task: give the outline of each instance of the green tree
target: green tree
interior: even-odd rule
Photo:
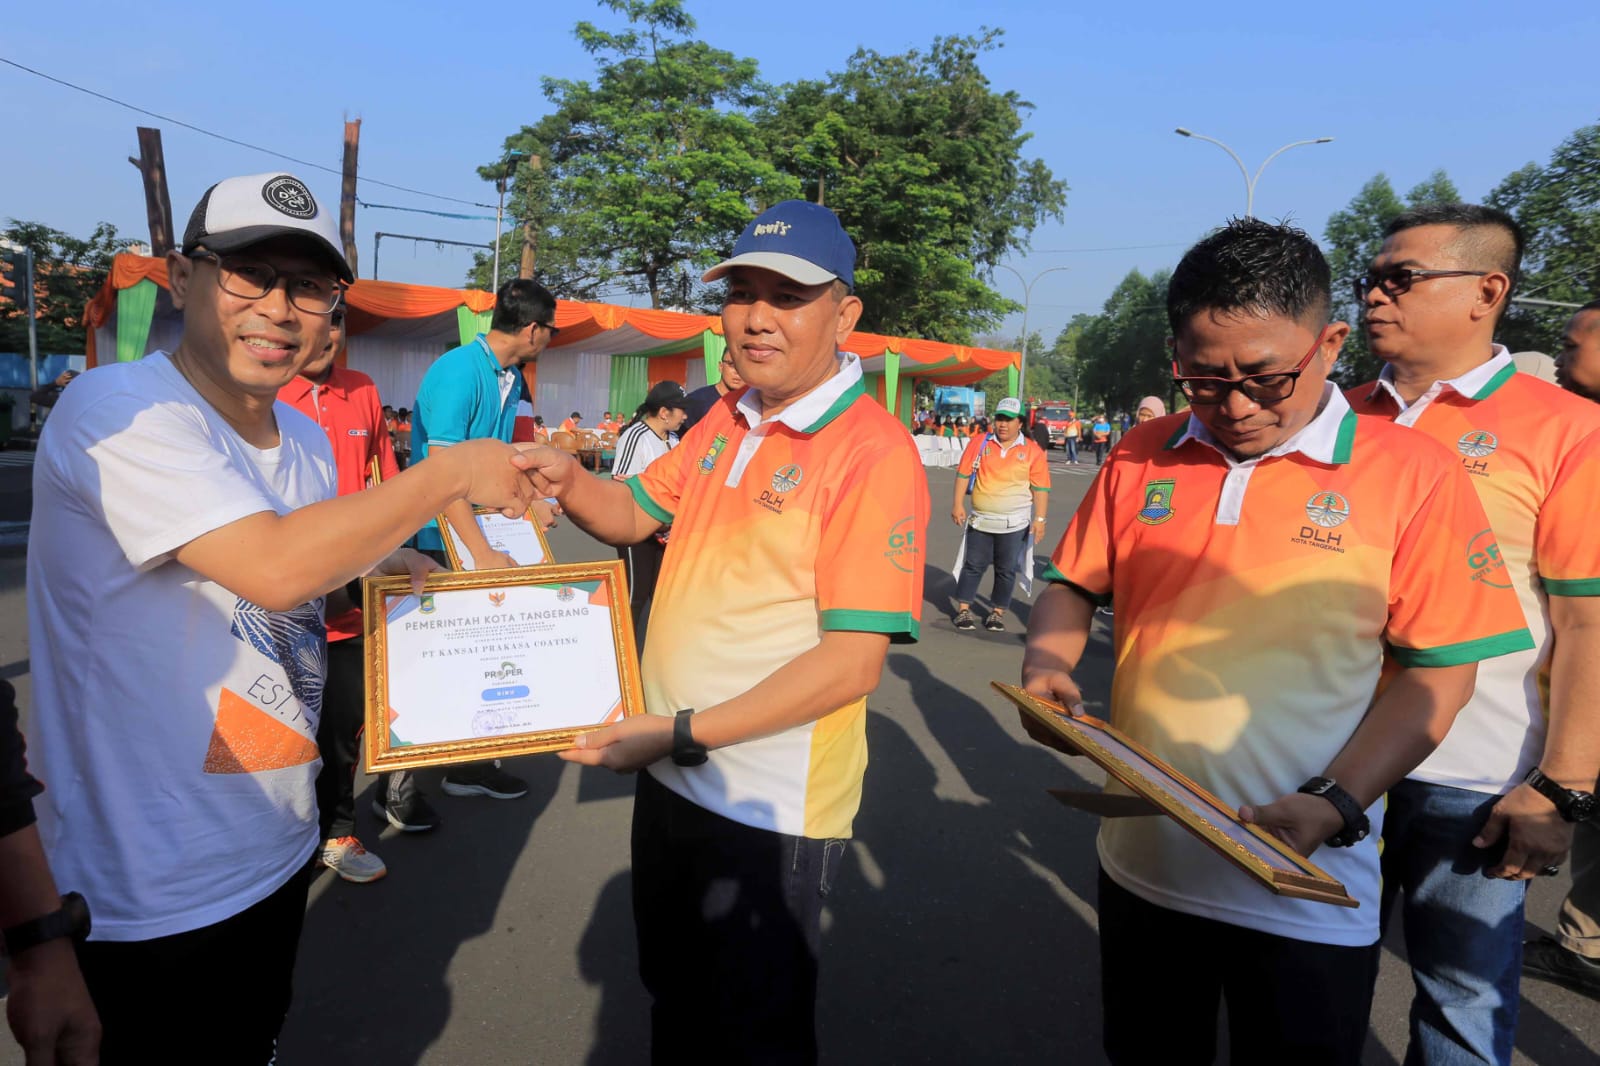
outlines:
[[[1332,275],[1334,319],[1349,322],[1353,328],[1332,376],[1345,385],[1374,379],[1382,367],[1381,361],[1371,354],[1360,326],[1361,309],[1354,296],[1352,282],[1367,269],[1383,244],[1383,231],[1404,209],[1429,203],[1460,201],[1459,191],[1443,170],[1436,170],[1401,198],[1386,175],[1380,172],[1367,182],[1344,210],[1331,214],[1325,227],[1324,244]]]
[[[740,58],[691,37],[696,25],[680,0],[601,0],[600,6],[627,18],[628,28],[615,33],[581,21],[574,32],[599,68],[593,82],[545,78],[542,88],[554,111],[506,140],[506,151],[521,151],[527,161],[515,169],[511,217],[531,220],[538,234],[537,273],[562,296],[592,299],[617,285],[649,296],[652,308],[695,305],[699,274],[725,251],[755,211],[799,193],[799,183],[769,162],[752,115],[769,96],[754,59]],[[518,262],[521,234],[515,229],[502,240],[501,264]],[[480,255],[470,277],[474,284],[488,286],[489,256]],[[502,172],[498,162],[479,169],[491,181]]]
[[[1488,203],[1510,213],[1523,226],[1527,240],[1521,279],[1514,296],[1583,304],[1600,293],[1600,124],[1578,129],[1555,149],[1547,166],[1530,163],[1509,175],[1486,198]],[[1514,304],[1498,331],[1500,341],[1513,351],[1528,350],[1554,352],[1571,309]]]
[[[1077,342],[1078,364],[1081,370],[1080,411],[1092,414],[1099,409],[1111,414],[1122,411],[1132,414],[1139,399],[1148,394],[1162,397],[1171,409],[1173,396],[1165,303],[1170,271],[1161,270],[1148,277],[1134,269],[1121,281],[1106,302],[1101,313],[1084,321]]]
[[[117,239],[115,227],[108,223],[98,224],[89,239],[78,238],[42,224],[11,219],[0,238],[33,250],[37,283],[35,298],[39,354],[77,354],[85,351],[86,341],[83,317],[86,306],[103,285],[115,254],[127,243]],[[20,277],[7,276],[0,292],[0,352],[28,352],[26,296]]]
[[[930,48],[892,55],[859,49],[842,70],[821,81],[804,81],[786,86],[761,117],[773,159],[802,185],[804,197],[833,208],[858,244],[857,289],[866,305],[861,327],[870,331],[966,343],[1018,307],[991,287],[989,275],[1002,258],[1026,248],[1030,233],[1047,218],[1061,218],[1067,187],[1040,161],[1022,157],[1029,136],[1021,128],[1031,105],[1012,92],[995,92],[980,65],[980,56],[1000,47],[1000,30],[985,30],[975,36],[937,37]]]

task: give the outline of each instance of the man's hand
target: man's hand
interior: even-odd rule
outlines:
[[[963,503],[958,500],[953,506],[951,512],[952,519],[958,526],[965,525],[966,521],[966,512]]]
[[[1341,831],[1346,823],[1338,810],[1325,798],[1297,792],[1282,797],[1268,804],[1256,806],[1247,805],[1239,807],[1238,816],[1245,823],[1258,825],[1305,857],[1309,856],[1328,839]]]
[[[71,942],[57,938],[23,952],[9,962],[7,1018],[13,1036],[24,1050],[26,1066],[94,1066],[99,1060],[101,1025],[77,965]]]
[[[1514,880],[1527,880],[1539,875],[1543,867],[1561,864],[1571,847],[1574,826],[1564,820],[1551,802],[1528,784],[1521,784],[1501,798],[1494,806],[1472,845],[1485,850],[1505,840],[1505,853],[1500,863],[1486,871],[1486,876]]]
[[[556,516],[562,512],[558,504],[552,504],[541,498],[533,500],[529,507],[540,530],[548,530],[557,526]]]
[[[527,459],[521,448],[492,439],[475,439],[446,447],[430,454],[429,462],[436,458],[456,465],[456,474],[463,479],[465,489],[460,498],[482,506],[497,508],[507,518],[522,517],[535,497],[527,470]]]
[[[561,500],[577,479],[587,473],[576,459],[564,451],[545,445],[526,447],[517,463],[530,474],[533,487],[540,496]]]
[[[485,550],[481,557],[476,554],[472,555],[472,569],[476,571],[512,568],[519,565],[515,559],[507,553],[492,549]]]
[[[1022,678],[1022,688],[1033,696],[1060,704],[1073,717],[1085,714],[1080,690],[1067,672],[1052,670],[1030,670],[1025,667]],[[1039,743],[1066,754],[1075,756],[1081,754],[1068,746],[1058,735],[1025,711],[1019,710],[1019,719],[1029,737]]]
[[[371,572],[371,576],[393,576],[410,575],[413,594],[422,594],[427,574],[442,569],[432,558],[412,549],[403,547],[398,549],[377,564]]]
[[[574,748],[559,752],[561,759],[590,766],[602,766],[620,773],[632,773],[671,754],[673,735],[673,719],[657,715],[644,714],[625,719],[617,723],[577,737]]]

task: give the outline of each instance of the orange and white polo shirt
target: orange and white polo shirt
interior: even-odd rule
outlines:
[[[824,630],[883,632],[898,642],[918,639],[923,584],[922,547],[930,508],[921,459],[907,430],[863,392],[859,357],[845,353],[836,376],[771,419],[763,420],[756,390],[721,397],[676,448],[627,482],[639,507],[674,529],[655,592],[642,670],[647,712],[669,716],[684,708],[704,709],[742,694],[819,643]],[[816,838],[848,837],[859,804],[866,758],[864,697],[801,727],[713,751],[701,767],[681,768],[664,759],[648,769],[662,784],[702,807],[749,826]]]
[[[1514,595],[1481,581],[1469,560],[1488,521],[1452,455],[1379,420],[1358,418],[1335,387],[1328,384],[1323,409],[1304,430],[1262,458],[1234,461],[1188,413],[1166,416],[1130,429],[1098,476],[1057,548],[1045,577],[1116,604],[1111,722],[1231,805],[1270,802],[1324,772],[1358,727],[1372,701],[1386,653],[1408,667],[1458,665],[1531,646]],[[1369,808],[1373,834],[1352,849],[1318,849],[1312,860],[1346,885],[1359,910],[1272,896],[1167,818],[1107,819],[1099,834],[1100,863],[1117,884],[1157,905],[1279,935],[1329,944],[1367,945],[1378,937],[1379,851],[1383,802]]]
[[[1490,360],[1454,380],[1438,382],[1407,407],[1393,387],[1389,369],[1377,380],[1347,392],[1354,409],[1408,426],[1445,445],[1469,476],[1489,519],[1484,539],[1498,544],[1498,555],[1476,546],[1470,557],[1479,581],[1515,591],[1537,646],[1482,663],[1475,692],[1442,745],[1410,775],[1414,779],[1492,794],[1504,793],[1517,785],[1543,754],[1549,710],[1550,663],[1553,650],[1547,596],[1600,596],[1600,541],[1591,528],[1600,492],[1600,406],[1516,370],[1508,351],[1497,344]]]
[[[990,434],[975,438],[966,447],[958,467],[958,477],[971,477],[976,469],[977,475],[972,487],[972,508],[980,515],[998,516],[1007,520],[998,528],[981,525],[981,518],[974,516],[974,525],[989,532],[1003,532],[1027,526],[1033,506],[1032,492],[1049,492],[1051,484],[1047,456],[1027,435],[1020,434],[1007,446]]]

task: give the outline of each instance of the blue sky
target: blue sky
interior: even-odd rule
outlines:
[[[1295,218],[1315,235],[1373,174],[1384,170],[1402,191],[1443,166],[1468,198],[1481,197],[1512,169],[1547,156],[1570,131],[1598,120],[1595,58],[1600,42],[1600,6],[1589,0],[1556,0],[1515,9],[1488,3],[1191,4],[1171,2],[1095,5],[994,0],[983,6],[939,0],[888,3],[818,0],[796,6],[689,0],[703,38],[759,61],[765,78],[781,82],[837,70],[858,45],[893,53],[990,24],[1007,30],[1005,46],[984,60],[991,82],[1032,102],[1030,151],[1070,185],[1065,219],[1035,233],[1034,252],[1011,261],[1025,276],[1065,265],[1035,285],[1030,326],[1051,336],[1077,311],[1095,311],[1127,270],[1169,267],[1189,242],[1244,206],[1244,180],[1221,149],[1173,134],[1180,124],[1226,141],[1254,168],[1271,150],[1291,140],[1332,135],[1335,143],[1291,150],[1272,163],[1257,189],[1257,215]],[[504,136],[546,112],[540,76],[586,78],[594,68],[570,32],[578,19],[614,24],[616,18],[591,3],[450,5],[413,1],[303,6],[160,2],[136,6],[63,1],[9,6],[0,31],[0,55],[160,113],[307,160],[338,167],[343,118],[362,117],[362,176],[484,203],[495,197],[474,168],[496,156]],[[303,173],[322,199],[337,201],[338,178],[190,133],[0,65],[0,113],[7,149],[0,167],[0,217],[19,217],[83,235],[104,219],[130,237],[146,237],[141,187],[127,156],[137,154],[135,125],[161,125],[178,229],[205,187],[222,176],[284,168]],[[369,276],[375,230],[488,242],[494,225],[364,208],[357,218],[362,273]],[[458,286],[471,253],[384,240],[380,268],[386,279]],[[366,186],[362,200],[471,213],[484,211]],[[1000,272],[1000,290],[1020,300],[1017,279]]]

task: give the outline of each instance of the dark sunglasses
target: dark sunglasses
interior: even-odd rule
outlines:
[[[543,327],[548,330],[552,337],[559,335],[560,329],[552,323],[546,322],[539,322],[537,321],[530,324],[530,325]]]
[[[1184,376],[1180,374],[1177,359],[1172,360],[1173,377],[1193,405],[1216,405],[1224,402],[1235,388],[1257,405],[1268,406],[1285,401],[1292,396],[1299,378],[1323,343],[1326,326],[1318,334],[1312,346],[1292,370],[1249,375],[1236,379],[1229,379],[1206,376]]]
[[[1396,268],[1391,270],[1372,271],[1354,279],[1354,290],[1357,303],[1364,302],[1368,294],[1375,288],[1380,289],[1390,298],[1395,298],[1409,291],[1416,282],[1438,278],[1464,276],[1486,276],[1489,271]]]

